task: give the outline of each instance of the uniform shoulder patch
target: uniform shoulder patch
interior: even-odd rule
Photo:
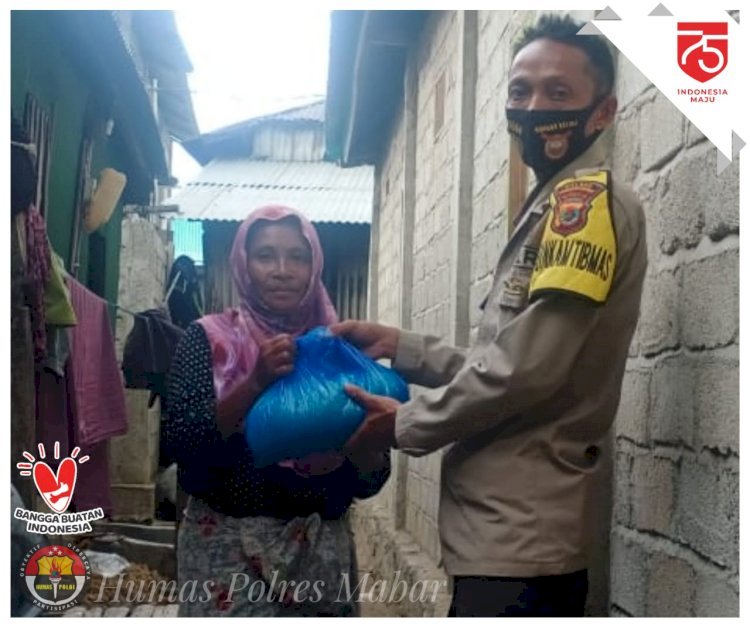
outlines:
[[[601,193],[606,190],[606,186],[598,181],[592,180],[572,179],[557,185],[552,194],[554,199],[553,208],[553,219],[551,225],[552,230],[556,233],[565,236],[580,231],[586,227],[589,212],[592,207],[593,200]]]
[[[530,301],[546,292],[558,292],[574,294],[599,303],[606,302],[612,283],[616,262],[616,240],[611,212],[609,172],[603,170],[563,180],[556,185],[550,196],[551,209],[546,223],[529,288]]]

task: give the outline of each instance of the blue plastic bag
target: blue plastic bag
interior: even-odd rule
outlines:
[[[363,421],[366,412],[345,393],[344,383],[352,383],[374,394],[389,396],[403,402],[408,400],[408,387],[400,375],[372,360],[342,338],[332,335],[326,327],[317,327],[296,340],[297,352],[294,371],[276,381],[258,398],[248,414],[245,423],[245,436],[258,468],[287,459],[300,458],[312,453],[340,449]]]

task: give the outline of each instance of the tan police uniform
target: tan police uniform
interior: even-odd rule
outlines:
[[[394,365],[412,383],[430,387],[399,408],[396,419],[396,437],[399,449],[417,457],[447,446],[443,457],[439,522],[443,561],[449,575],[479,575],[523,578],[570,573],[586,568],[591,518],[598,516],[597,504],[592,503],[592,489],[603,468],[600,454],[616,412],[629,345],[636,325],[647,261],[644,212],[632,193],[612,180],[598,141],[527,200],[524,212],[498,262],[475,342],[468,351],[451,347],[434,337],[402,331]]]

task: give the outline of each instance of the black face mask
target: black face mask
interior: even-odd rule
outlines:
[[[527,110],[506,108],[506,116],[508,123],[508,132],[519,141],[523,162],[534,170],[539,181],[548,179],[569,163],[582,154],[597,138],[601,134],[599,130],[586,138],[584,131],[586,123],[593,112],[602,100],[598,99],[591,105],[583,109],[573,110]]]

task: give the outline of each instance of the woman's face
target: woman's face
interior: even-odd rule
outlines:
[[[273,311],[282,314],[291,313],[296,309],[307,291],[312,273],[312,257],[310,247],[297,226],[287,223],[271,223],[259,227],[252,235],[247,246],[247,270],[250,278],[264,304]]]

